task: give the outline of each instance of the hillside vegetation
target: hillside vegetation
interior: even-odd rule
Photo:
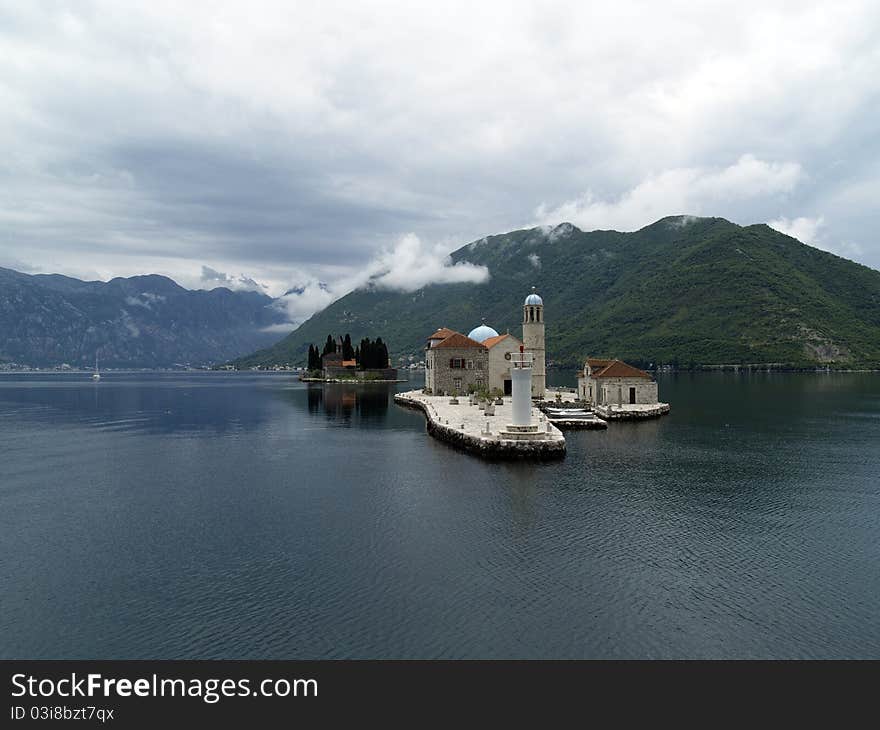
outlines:
[[[636,232],[581,231],[567,222],[551,229],[533,228],[483,238],[452,253],[452,260],[487,265],[492,278],[484,284],[431,285],[410,293],[368,287],[350,293],[317,314],[277,344],[236,362],[240,367],[286,363],[305,364],[309,342],[322,342],[329,333],[350,332],[353,339],[382,333],[393,356],[419,354],[427,336],[441,325],[466,332],[484,319],[500,332],[521,333],[521,303],[534,284],[545,300],[548,359],[558,365],[577,366],[586,355],[616,357],[643,364],[700,365],[768,363],[791,367],[880,367],[880,272],[806,245],[765,225],[740,226],[723,219],[680,216],[665,218]]]

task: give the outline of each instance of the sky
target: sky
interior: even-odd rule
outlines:
[[[0,0],[0,265],[26,272],[56,272],[93,280],[160,272],[191,288],[257,289],[283,298],[292,326],[369,279],[387,288],[417,288],[429,282],[483,281],[492,273],[470,264],[451,266],[447,253],[484,235],[568,221],[583,229],[635,230],[667,215],[721,216],[742,224],[765,222],[801,241],[880,269],[880,243],[876,235],[880,193],[880,2],[488,2],[200,2],[130,1],[27,2]]]

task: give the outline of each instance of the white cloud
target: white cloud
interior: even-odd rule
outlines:
[[[288,325],[275,325],[279,328],[284,327],[290,330],[298,326],[316,312],[321,310],[346,293],[344,291],[335,293],[324,283],[314,280],[309,280],[303,284],[296,286],[278,300],[278,305],[286,312],[288,319]]]
[[[205,288],[210,289],[218,287],[224,287],[235,290],[255,291],[265,293],[268,287],[243,274],[229,275],[224,272],[220,272],[208,266],[202,265],[201,269],[200,288]]]
[[[806,244],[849,259],[857,259],[865,254],[862,246],[854,242],[843,240],[829,240],[825,226],[825,220],[823,216],[815,217],[799,217],[792,219],[782,217],[768,222],[769,226]]]
[[[782,196],[791,193],[804,176],[800,165],[795,162],[767,162],[745,153],[732,165],[721,168],[695,167],[671,169],[648,177],[616,199],[610,200],[599,199],[590,190],[578,198],[550,208],[544,203],[535,210],[538,225],[555,225],[565,221],[570,222],[584,230],[602,229],[635,230],[666,216],[680,213],[695,214],[722,215],[725,208],[736,202],[758,197]]]
[[[429,284],[474,283],[483,283],[489,279],[489,270],[484,266],[479,266],[463,261],[453,263],[450,258],[448,248],[443,244],[428,245],[412,232],[399,238],[393,246],[382,250],[368,265],[364,273],[366,279],[364,283],[380,288],[404,291],[413,291]]]
[[[475,265],[465,261],[452,262],[449,255],[450,243],[427,244],[414,234],[410,233],[400,237],[391,247],[382,250],[365,266],[355,273],[343,276],[329,284],[312,279],[293,288],[281,298],[280,303],[288,314],[290,327],[296,327],[313,314],[352,290],[369,286],[377,288],[411,292],[430,284],[483,283],[491,277],[487,267]]]
[[[804,243],[811,245],[815,245],[819,239],[820,230],[824,225],[824,218],[821,216],[813,218],[807,217],[800,217],[792,219],[782,217],[768,222],[769,226],[780,232],[790,236]]]
[[[540,257],[534,253],[530,253],[527,258],[530,264],[535,268],[540,268],[541,264]]]

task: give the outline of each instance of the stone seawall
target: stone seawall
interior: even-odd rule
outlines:
[[[416,397],[408,392],[394,395],[394,401],[399,405],[420,410],[426,417],[427,431],[431,436],[447,443],[456,448],[490,459],[508,460],[514,459],[549,460],[564,457],[566,449],[564,436],[555,427],[549,426],[545,439],[517,441],[503,438],[497,433],[487,434],[474,428],[475,416],[467,410],[472,408],[464,398],[459,405],[448,404],[448,397]],[[443,423],[437,409],[443,401],[441,408],[448,417],[449,423]],[[542,422],[541,426],[548,428],[547,422]],[[437,404],[431,403],[437,399]]]
[[[594,407],[594,411],[603,418],[609,420],[633,420],[658,418],[669,413],[670,409],[670,405],[666,403],[659,403],[652,405],[600,405]]]

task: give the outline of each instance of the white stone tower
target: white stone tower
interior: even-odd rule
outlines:
[[[533,362],[532,371],[532,398],[544,397],[546,384],[545,365],[545,327],[543,307],[543,300],[536,292],[536,288],[532,286],[532,293],[526,297],[523,307],[523,341],[526,353],[531,353]]]

